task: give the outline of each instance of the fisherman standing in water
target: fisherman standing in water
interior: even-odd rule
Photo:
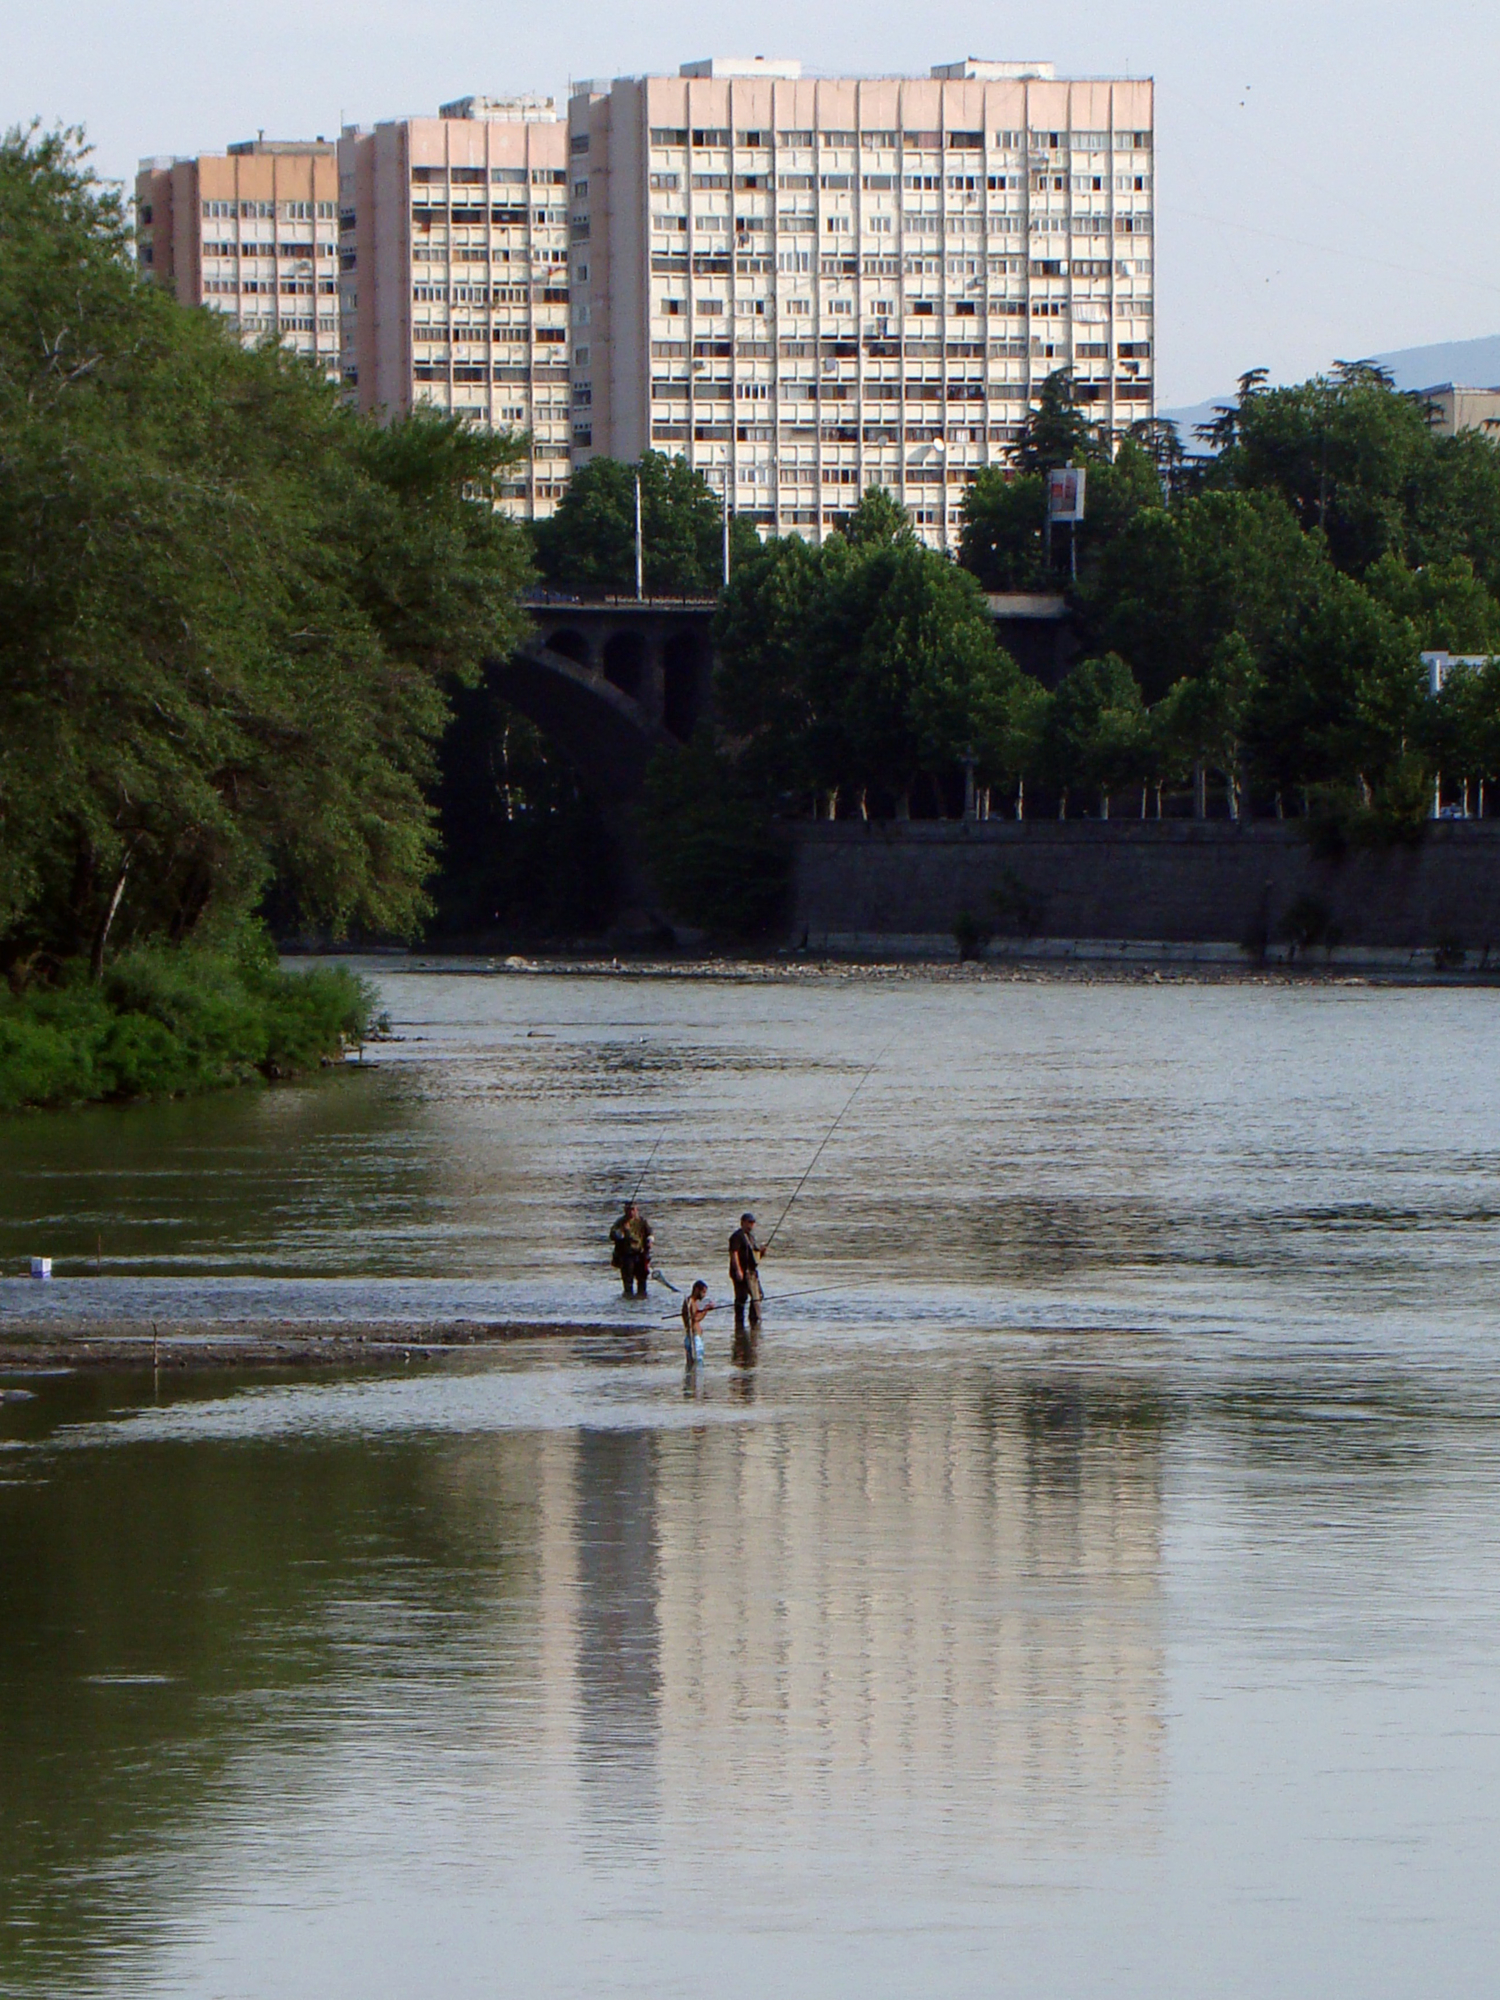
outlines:
[[[729,1275],[733,1289],[735,1332],[742,1336],[746,1329],[747,1307],[749,1328],[753,1331],[760,1326],[760,1305],[763,1295],[758,1269],[760,1257],[764,1254],[754,1235],[755,1216],[747,1211],[740,1217],[740,1226],[729,1238]]]
[[[681,1316],[684,1328],[684,1347],[687,1365],[692,1368],[703,1356],[702,1325],[708,1313],[717,1309],[707,1296],[707,1285],[702,1279],[695,1281],[681,1308]]]
[[[620,1273],[625,1297],[646,1298],[650,1272],[653,1235],[649,1222],[635,1201],[627,1201],[623,1214],[610,1230],[613,1249],[612,1263]]]

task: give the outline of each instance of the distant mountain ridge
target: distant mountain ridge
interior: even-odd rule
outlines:
[[[1353,351],[1342,358],[1374,360],[1390,372],[1398,390],[1416,390],[1451,383],[1472,387],[1500,386],[1500,334],[1465,341],[1442,343],[1369,356]],[[1191,448],[1195,443],[1195,426],[1212,422],[1217,405],[1234,401],[1232,388],[1207,403],[1160,410],[1159,415],[1177,424],[1183,442]]]

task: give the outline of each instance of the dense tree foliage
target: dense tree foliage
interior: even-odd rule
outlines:
[[[596,457],[574,473],[562,501],[550,519],[537,523],[533,532],[538,570],[548,588],[585,597],[633,594],[636,586],[636,481],[640,484],[643,588],[648,596],[713,596],[721,586],[723,571],[723,504],[704,478],[683,459],[647,451],[637,464]],[[731,558],[758,542],[752,523],[742,518],[731,521]]]
[[[442,860],[429,888],[435,911],[427,935],[478,941],[499,935],[553,941],[596,935],[609,927],[620,889],[611,829],[574,769],[532,724],[484,687],[456,691],[452,719],[440,745],[435,796],[443,837]]]
[[[844,531],[816,549],[794,538],[773,541],[746,554],[724,594],[717,629],[722,666],[718,693],[723,722],[766,783],[784,796],[822,795],[826,807],[842,796],[864,809],[906,811],[918,780],[941,783],[964,758],[1003,762],[1008,700],[1020,677],[1013,661],[996,645],[985,599],[972,577],[917,542],[889,494],[867,493]]]
[[[215,314],[188,311],[135,275],[118,200],[94,182],[74,138],[13,134],[0,145],[0,958],[13,973],[144,939],[174,938],[253,906],[274,876],[309,921],[408,932],[422,915],[436,835],[427,787],[450,680],[472,678],[483,656],[517,638],[527,555],[519,533],[483,504],[506,447],[436,415],[382,428],[345,410],[334,388],[273,346],[247,353]]]
[[[771,542],[743,561],[721,607],[722,714],[751,762],[790,800],[819,796],[824,809],[900,812],[924,778],[927,810],[950,808],[966,762],[983,785],[1009,792],[1013,810],[1162,811],[1164,797],[1184,793],[1197,811],[1362,814],[1385,827],[1412,826],[1431,809],[1435,785],[1473,810],[1500,773],[1500,667],[1455,671],[1434,698],[1418,653],[1500,654],[1500,449],[1482,435],[1437,436],[1421,406],[1368,364],[1340,364],[1326,379],[1275,390],[1254,370],[1206,431],[1204,454],[1190,458],[1170,425],[1151,420],[1106,447],[1061,371],[1047,382],[1008,467],[985,470],[966,494],[959,564],[986,591],[1066,591],[1086,656],[1052,689],[1017,671],[986,634],[983,601],[944,560],[915,547],[890,495],[868,493],[844,534],[816,550],[794,540]],[[1073,548],[1067,528],[1045,537],[1045,472],[1067,462],[1087,469],[1088,513]]]

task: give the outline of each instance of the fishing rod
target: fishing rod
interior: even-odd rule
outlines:
[[[668,1325],[675,1326],[682,1324],[680,1314],[661,1319],[658,1323],[664,1326]],[[704,1313],[726,1309],[726,1302],[715,1302],[702,1308]]]
[[[651,1150],[646,1163],[629,1198],[630,1203],[637,1199],[657,1152],[662,1144],[664,1135],[659,1135]]]
[[[844,1292],[849,1289],[846,1285],[831,1286],[803,1289],[792,1293],[767,1296],[762,1302],[768,1305],[784,1303],[802,1299],[810,1296],[823,1295],[833,1292]],[[724,1310],[728,1302],[713,1302],[704,1310],[708,1311]],[[661,1325],[674,1325],[678,1323],[677,1316],[661,1320]]]
[[[845,1115],[895,1039],[893,1036],[884,1046],[861,1076],[825,1135],[767,1238],[763,1249],[768,1250],[791,1208]]]

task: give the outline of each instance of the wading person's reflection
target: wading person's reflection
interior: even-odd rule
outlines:
[[[731,1348],[729,1386],[731,1394],[741,1401],[752,1401],[756,1392],[756,1368],[759,1356],[759,1334],[757,1330],[737,1329],[733,1335]]]

